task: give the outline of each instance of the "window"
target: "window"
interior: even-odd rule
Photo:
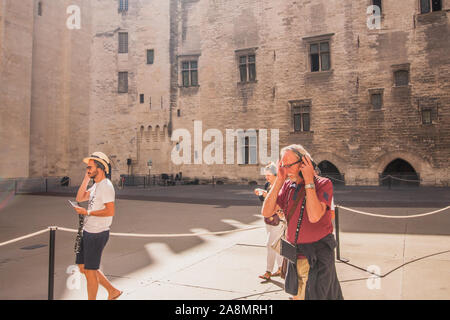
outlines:
[[[378,110],[382,109],[383,105],[383,97],[384,89],[382,88],[378,88],[374,89],[369,89],[369,103],[371,106],[373,111],[374,110]]]
[[[432,110],[430,109],[423,109],[422,112],[422,124],[432,124]]]
[[[395,71],[394,74],[395,86],[407,86],[409,83],[409,72],[406,70],[397,70],[399,71]]]
[[[197,61],[193,60],[191,61],[183,61],[182,64],[182,86],[185,87],[194,86],[198,86],[198,70]]]
[[[147,64],[153,64],[154,62],[154,49],[151,49],[147,50]]]
[[[256,135],[252,135],[248,136],[244,136],[244,158],[244,164],[257,164],[257,142]]]
[[[310,131],[310,106],[308,105],[300,105],[294,104],[293,107],[293,122],[294,132],[305,132]]]
[[[380,15],[382,12],[382,0],[372,0],[372,4],[375,6],[378,6],[380,9]]]
[[[42,16],[42,4],[41,0],[38,4],[38,15],[41,16]]]
[[[255,56],[256,55],[253,54],[249,55],[243,55],[239,56],[239,63],[240,81],[243,82],[249,82],[256,81],[256,61]]]
[[[145,99],[144,94],[140,94],[140,102],[142,105],[145,101]]]
[[[128,53],[128,33],[126,32],[119,32],[119,53]]]
[[[124,12],[128,11],[128,0],[119,0],[119,12]]]
[[[420,10],[422,14],[431,12],[432,11],[441,11],[442,9],[442,1],[440,0],[420,0]]]
[[[181,117],[181,110],[179,109],[177,109],[177,117]]]
[[[118,75],[118,93],[128,93],[128,72],[119,72]]]
[[[329,42],[310,43],[310,56],[311,72],[326,71],[330,70],[330,53]]]
[[[375,93],[371,94],[371,103],[374,110],[380,110],[382,106],[382,97],[381,93]]]

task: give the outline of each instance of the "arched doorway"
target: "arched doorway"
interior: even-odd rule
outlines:
[[[325,160],[321,162],[320,162],[318,166],[321,172],[321,176],[329,178],[333,183],[334,185],[339,184],[343,185],[345,184],[345,180],[344,175],[340,173],[337,167],[332,163],[326,160]]]
[[[387,185],[420,186],[420,179],[419,175],[411,165],[411,164],[404,160],[399,158],[397,158],[389,163],[386,167],[383,172],[380,176],[380,185]]]

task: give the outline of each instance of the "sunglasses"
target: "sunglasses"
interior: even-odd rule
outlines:
[[[293,163],[285,165],[281,165],[280,167],[285,168],[289,168],[298,163],[302,163],[303,162],[301,159]]]

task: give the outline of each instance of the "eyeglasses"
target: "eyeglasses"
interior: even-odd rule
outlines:
[[[281,165],[282,168],[289,168],[298,163],[301,163],[302,161],[301,159],[293,163],[285,165]]]

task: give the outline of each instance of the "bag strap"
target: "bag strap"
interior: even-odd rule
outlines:
[[[298,222],[296,232],[295,240],[294,244],[296,245],[297,243],[299,232],[301,225],[302,220],[306,202],[306,194],[303,200],[302,205]]]

